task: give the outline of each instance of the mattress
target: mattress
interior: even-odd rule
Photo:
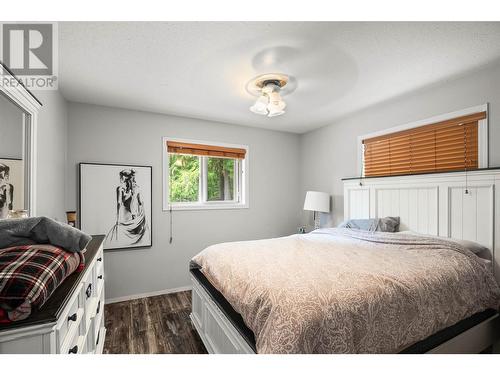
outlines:
[[[227,243],[210,246],[192,259],[212,286],[223,295],[226,300],[254,335],[256,351],[262,353],[398,353],[427,338],[470,317],[489,309],[497,310],[500,305],[500,290],[490,269],[474,254],[456,243],[438,239],[400,234],[374,233],[344,229],[318,230],[306,235],[296,235],[266,240]]]
[[[400,354],[423,354],[437,347],[443,343],[459,335],[467,330],[497,314],[497,311],[493,309],[486,309],[467,318],[430,336],[425,339],[418,342],[401,351]],[[254,352],[257,352],[256,347],[255,337],[251,329],[246,326],[241,315],[236,312],[225,298],[208,280],[198,268],[194,267],[189,270],[193,276],[202,286],[219,308],[245,341],[252,348]]]

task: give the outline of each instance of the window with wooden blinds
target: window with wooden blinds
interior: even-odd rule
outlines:
[[[363,140],[364,176],[382,176],[425,173],[478,169],[478,125],[479,121],[486,118],[485,111],[440,122]]]
[[[248,175],[248,159],[249,151],[248,146],[244,145],[223,144],[207,141],[172,139],[164,137],[163,142],[164,171],[163,188],[163,210],[248,208],[248,200],[249,182]]]
[[[231,158],[236,159],[244,159],[246,154],[246,150],[242,148],[233,148],[210,145],[199,144],[179,142],[173,141],[167,141],[167,148],[169,153],[174,153],[188,155],[206,156],[219,157]]]

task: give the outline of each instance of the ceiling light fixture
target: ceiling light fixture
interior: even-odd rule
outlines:
[[[271,117],[279,116],[285,113],[286,104],[281,97],[282,88],[288,83],[288,76],[281,74],[265,74],[255,78],[247,84],[247,89],[251,94],[259,96],[253,106],[249,109],[254,113]]]

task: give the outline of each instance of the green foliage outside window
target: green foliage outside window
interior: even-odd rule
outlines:
[[[234,188],[234,165],[235,163],[234,159],[220,158],[208,158],[207,183],[207,196],[208,201],[216,201],[233,200]]]
[[[169,154],[170,178],[170,202],[198,202],[199,182],[200,160],[198,156],[174,154]]]
[[[170,180],[169,184],[170,198],[170,202],[198,202],[199,188],[200,168],[201,158],[197,156],[176,154],[169,154]],[[234,174],[235,160],[226,158],[217,158],[209,157],[207,161],[207,201],[225,201],[234,199]]]

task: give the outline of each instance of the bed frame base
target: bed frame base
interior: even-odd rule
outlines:
[[[211,354],[256,354],[215,303],[195,277],[191,276],[193,286],[192,291],[192,312],[190,316],[192,322],[207,350]],[[430,354],[468,354],[479,353],[491,347],[494,353],[500,353],[500,316],[497,314],[480,323],[429,351]]]
[[[192,291],[192,312],[190,316],[192,322],[207,350],[211,354],[256,354],[253,350],[242,337],[216,304],[212,300],[210,296],[204,289],[202,285],[192,276],[191,277],[193,286]]]
[[[478,324],[431,350],[427,353],[434,354],[477,354],[491,347],[494,354],[500,351],[500,319],[499,314],[495,314],[495,315],[484,321]]]

